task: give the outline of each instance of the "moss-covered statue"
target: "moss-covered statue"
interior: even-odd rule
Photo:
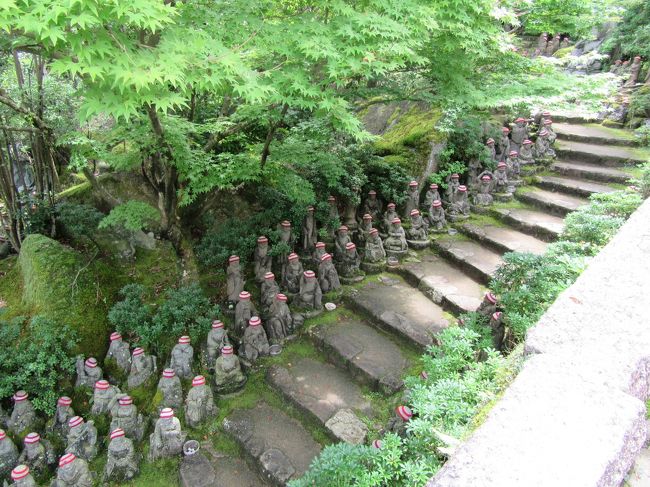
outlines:
[[[259,357],[269,355],[269,345],[268,338],[264,329],[261,325],[261,320],[258,316],[254,316],[249,320],[249,324],[245,331],[242,341],[242,345],[239,352],[241,358],[250,364],[254,364]]]
[[[157,389],[160,393],[161,399],[157,405],[160,410],[167,407],[168,408],[177,409],[181,407],[183,403],[183,393],[180,379],[176,374],[174,370],[170,368],[164,369],[161,377],[158,383]]]
[[[236,338],[240,339],[243,335],[246,328],[251,317],[256,315],[257,313],[255,306],[251,301],[251,297],[250,293],[246,291],[242,291],[239,295],[239,301],[237,304],[235,311],[235,323],[233,332]]]
[[[110,429],[113,430],[120,428],[124,430],[127,436],[139,442],[143,438],[145,427],[145,422],[143,416],[139,413],[130,396],[124,395],[118,399],[116,406],[112,408],[111,413],[112,419]]]
[[[313,310],[318,310],[322,309],[322,292],[315,275],[313,271],[308,270],[303,273],[303,277],[301,279],[300,290],[296,300],[297,307]]]
[[[15,393],[12,397],[14,405],[11,415],[7,422],[8,428],[14,433],[19,436],[24,432],[33,429],[37,421],[36,413],[32,403],[29,399],[29,395],[26,391],[20,390]]]
[[[25,436],[24,441],[24,447],[18,459],[18,463],[30,466],[30,471],[34,473],[37,477],[48,474],[49,470],[56,465],[56,457],[53,446],[46,440],[42,440],[40,435],[34,431]]]
[[[359,275],[360,257],[357,251],[356,245],[352,242],[349,242],[346,246],[346,250],[340,263],[339,264],[339,268],[341,277],[348,278],[354,277]]]
[[[69,420],[69,431],[67,439],[66,453],[72,453],[77,457],[89,461],[95,458],[97,454],[98,444],[97,446],[98,436],[97,430],[92,420],[86,422],[81,416],[75,416]]]
[[[460,177],[458,173],[453,173],[446,178],[447,186],[445,193],[445,201],[447,205],[450,205],[454,200],[457,191],[460,184]]]
[[[155,375],[157,370],[156,357],[152,355],[147,355],[142,347],[138,347],[133,350],[131,362],[131,367],[127,382],[128,388],[132,389],[145,383],[147,380]]]
[[[527,139],[523,141],[522,146],[518,155],[518,158],[521,164],[534,164],[533,143],[531,140]]]
[[[116,386],[111,384],[106,380],[103,379],[96,382],[94,386],[93,396],[92,401],[91,414],[95,416],[97,415],[109,413],[115,403],[117,395],[120,394],[120,389]]]
[[[520,117],[515,120],[514,128],[512,128],[511,135],[510,151],[514,151],[519,152],[521,146],[524,140],[529,139],[529,132],[526,119]]]
[[[446,226],[446,219],[444,210],[442,204],[441,200],[434,200],[429,210],[429,214],[427,218],[431,229],[433,231],[439,232],[444,230]]]
[[[505,159],[510,150],[510,136],[509,138],[510,130],[508,127],[502,127],[502,134],[498,141],[496,149],[497,154],[496,155],[498,161],[505,161]]]
[[[70,418],[76,415],[74,410],[72,407],[72,399],[67,396],[62,396],[57,399],[57,404],[54,416],[48,424],[47,427],[47,431],[56,433],[64,438],[67,437],[68,429],[68,422]]]
[[[339,289],[341,285],[337,270],[333,263],[331,255],[327,253],[321,257],[321,261],[318,268],[318,281],[322,292],[325,293]]]
[[[206,380],[204,376],[200,375],[193,378],[191,388],[188,392],[185,402],[185,421],[189,427],[194,428],[208,419],[214,417],[218,414],[218,410],[215,404],[211,388],[206,384]]]
[[[358,231],[357,238],[360,246],[363,247],[368,239],[368,235],[369,231],[373,228],[372,223],[374,218],[368,213],[363,215]]]
[[[276,294],[281,291],[280,290],[279,286],[275,279],[275,275],[271,272],[267,272],[264,276],[264,279],[261,284],[261,288],[260,297],[261,307],[264,312],[268,312],[268,310],[272,304]]]
[[[0,429],[0,478],[6,478],[16,464],[19,456],[19,452],[18,449],[10,437],[8,437],[5,431]]]
[[[309,254],[317,240],[317,228],[314,214],[315,210],[314,206],[308,206],[306,215],[303,220],[301,229],[302,233],[302,250],[304,254]]]
[[[22,464],[15,466],[11,472],[11,478],[13,481],[12,487],[38,487],[34,479],[31,474],[29,466]]]
[[[410,240],[421,241],[428,240],[428,224],[424,220],[421,215],[418,209],[412,209],[410,216],[411,226],[408,231],[408,236]]]
[[[267,236],[258,236],[257,243],[254,253],[254,271],[257,282],[262,282],[265,274],[271,271],[272,265],[272,258],[269,252],[269,242]]]
[[[492,190],[493,182],[493,175],[491,171],[486,170],[482,172],[479,176],[479,182],[477,190],[477,193],[473,196],[474,204],[478,206],[490,206],[493,202],[493,198],[491,194]]]
[[[108,447],[107,461],[103,473],[102,479],[104,483],[112,482],[121,483],[127,482],[135,478],[139,472],[139,456],[136,452],[134,446],[133,441],[127,437],[125,431],[121,428],[117,428],[112,430],[109,436],[110,440]]]
[[[433,201],[440,200],[439,187],[437,183],[431,183],[426,193],[424,199],[422,207],[423,210],[428,211],[431,206]]]
[[[404,210],[404,218],[408,218],[412,210],[419,207],[419,190],[417,181],[413,180],[409,182],[409,183],[406,195],[406,200]]]
[[[244,289],[244,282],[240,265],[240,260],[239,256],[233,255],[229,257],[227,271],[226,269],[227,277],[227,300],[233,303],[237,302],[239,298],[239,293]]]
[[[368,197],[365,199],[362,210],[364,215],[369,214],[374,220],[378,220],[381,214],[382,210],[382,206],[381,201],[377,198],[377,194],[375,190],[370,190],[368,193]]]
[[[300,281],[303,271],[303,267],[298,255],[295,253],[290,253],[287,258],[287,262],[284,268],[282,279],[282,287],[288,292],[293,295],[299,291]]]
[[[286,337],[292,335],[295,329],[300,323],[295,323],[298,321],[298,316],[292,314],[287,304],[287,296],[279,292],[275,298],[273,303],[269,311],[269,316],[266,322],[266,327],[268,339],[271,344],[282,344]]]
[[[395,218],[399,218],[399,217],[396,211],[396,207],[395,203],[391,202],[387,205],[387,209],[383,217],[383,229],[387,235],[391,228],[392,222]]]
[[[173,348],[171,352],[170,368],[174,369],[177,375],[182,379],[189,379],[194,375],[193,372],[192,367],[194,355],[194,350],[191,344],[190,336],[182,336],[178,339],[178,343]]]
[[[314,246],[311,262],[313,267],[317,268],[320,264],[322,256],[326,253],[326,244],[323,242],[317,242]]]
[[[494,191],[497,193],[506,194],[510,192],[509,187],[509,183],[507,171],[507,166],[505,162],[499,162],[495,171],[493,174],[494,187]]]
[[[81,357],[77,357],[76,363],[77,379],[76,377],[75,387],[79,387],[84,386],[89,388],[93,387],[96,381],[102,379],[103,374],[102,369],[98,366],[98,362],[93,356],[85,360]]]
[[[405,236],[405,232],[401,224],[401,220],[398,218],[394,218],[391,222],[391,224],[388,236],[384,242],[384,247],[387,252],[404,252],[408,249]]]
[[[129,343],[123,341],[121,334],[117,332],[113,332],[110,336],[110,344],[104,361],[114,361],[117,368],[127,375],[130,370],[131,362],[131,355]]]
[[[344,258],[346,249],[346,245],[351,242],[351,239],[348,232],[348,227],[345,225],[341,225],[343,226],[339,227],[335,241],[335,250],[334,257],[336,262],[342,262]]]
[[[214,376],[215,390],[220,393],[226,394],[238,391],[245,385],[246,377],[242,371],[239,359],[235,354],[232,346],[228,345],[222,348],[220,356],[216,359],[214,370]]]
[[[395,434],[401,437],[405,437],[407,434],[407,426],[413,415],[413,414],[410,408],[404,405],[399,405],[395,410],[394,416],[390,419],[386,427],[386,430]]]
[[[93,478],[86,460],[78,457],[72,453],[66,453],[60,458],[58,467],[56,477],[49,487],[93,487],[94,483]]]
[[[223,323],[219,320],[213,320],[210,330],[206,338],[206,348],[209,368],[213,368],[214,363],[223,347],[229,344],[229,339]],[[175,408],[174,406],[168,406]]]
[[[458,219],[465,218],[469,217],[470,213],[470,207],[468,199],[467,191],[467,187],[463,185],[460,185],[449,208],[450,217],[453,219]]]
[[[173,409],[169,408],[164,408],[160,413],[153,432],[150,436],[150,441],[149,460],[152,461],[162,458],[178,457],[182,451],[182,446],[185,441],[186,435],[182,430],[180,422],[174,415]]]
[[[383,243],[380,237],[377,229],[372,229],[369,234],[369,238],[366,246],[364,250],[364,262],[373,263],[384,263],[386,259],[386,253],[384,249]]]

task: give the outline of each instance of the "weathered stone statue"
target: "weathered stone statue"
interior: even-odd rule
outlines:
[[[395,410],[395,414],[389,421],[386,428],[387,431],[396,434],[401,437],[405,437],[407,433],[407,426],[413,415],[412,411],[408,407],[404,405],[399,405]]]
[[[125,432],[127,436],[139,442],[143,438],[145,427],[146,426],[142,415],[138,413],[137,408],[134,404],[131,397],[124,395],[118,399],[117,404],[112,408],[111,413],[112,419],[110,429],[113,430],[120,428]]]
[[[282,279],[282,287],[287,290],[291,294],[295,294],[299,291],[300,279],[302,275],[303,269],[302,263],[300,262],[299,257],[296,253],[291,253],[287,258],[287,263],[285,267]]]
[[[341,276],[346,278],[358,276],[359,275],[360,257],[358,254],[355,243],[349,242],[346,246],[346,250],[342,261],[339,265],[340,272]]]
[[[170,408],[165,408],[161,411],[155,426],[154,431],[150,436],[150,447],[149,456],[150,462],[159,458],[166,458],[178,456],[182,451],[182,446],[186,438],[186,434],[182,432],[180,421],[174,415],[174,411]]]
[[[497,160],[496,153],[496,146],[495,141],[493,138],[489,138],[486,142],[486,146],[489,154],[492,160]]]
[[[56,479],[51,483],[50,487],[92,487],[94,483],[92,474],[89,469],[87,461],[83,458],[79,458],[72,453],[65,453],[60,459]]]
[[[337,270],[332,261],[332,256],[329,254],[324,254],[321,259],[321,262],[318,269],[318,279],[321,290],[324,293],[339,289],[341,286]]]
[[[0,429],[0,479],[6,477],[17,463],[19,455],[18,449],[11,439],[7,435],[5,431]]]
[[[55,414],[49,426],[49,431],[53,431],[65,438],[67,435],[69,429],[68,424],[69,419],[75,415],[74,409],[71,407],[72,403],[72,399],[66,396],[62,396],[58,398]]]
[[[31,472],[38,476],[46,475],[50,467],[56,464],[56,457],[53,449],[49,442],[42,440],[38,433],[33,432],[26,435],[24,442],[24,448],[16,462],[29,466]]]
[[[219,320],[213,320],[210,332],[208,333],[206,341],[206,347],[208,358],[208,363],[209,367],[212,367],[220,352],[220,351],[224,346],[229,345],[229,339],[223,323]],[[179,406],[168,406],[175,409]]]
[[[519,154],[515,151],[511,151],[506,160],[506,169],[509,182],[516,182],[520,180],[521,166],[520,167]]]
[[[528,139],[524,140],[520,151],[518,155],[519,162],[522,164],[534,164],[533,146],[533,142]]]
[[[158,384],[157,389],[161,392],[162,398],[158,406],[160,410],[165,407],[169,408],[176,409],[181,407],[183,402],[183,393],[180,379],[172,368],[163,369],[163,372]]]
[[[467,191],[467,187],[461,184],[458,189],[450,206],[450,216],[457,219],[460,218],[467,218],[470,214],[470,207],[468,199]]]
[[[460,184],[459,178],[460,178],[459,174],[454,173],[447,177],[446,182],[447,180],[447,190],[446,188],[445,193],[446,203],[451,204],[454,200],[454,198]]]
[[[116,395],[120,394],[120,389],[116,386],[112,385],[106,380],[100,380],[95,383],[92,401],[91,415],[96,415],[109,413],[115,402]]]
[[[75,387],[85,386],[86,387],[92,388],[97,380],[102,379],[102,369],[98,365],[97,361],[93,356],[85,360],[81,357],[78,357],[76,363],[77,377]]]
[[[410,216],[411,222],[411,226],[408,232],[408,236],[410,240],[421,241],[428,240],[428,225],[423,219],[418,209],[412,209]]]
[[[387,206],[387,209],[384,215],[383,220],[383,226],[386,233],[387,233],[391,230],[392,222],[395,218],[399,218],[395,209],[396,207],[395,203],[390,202]]]
[[[409,184],[407,192],[407,196],[405,204],[404,213],[404,218],[409,218],[411,210],[419,208],[419,194],[418,185],[417,181],[413,180]]]
[[[571,43],[571,41],[569,37],[567,36],[561,40],[559,48],[562,49],[569,47],[570,47]]]
[[[425,211],[429,210],[433,202],[433,201],[440,200],[440,195],[438,190],[439,188],[437,183],[431,183],[425,195],[424,200],[422,207]]]
[[[401,224],[401,220],[398,218],[394,218],[391,223],[391,227],[387,238],[384,242],[384,247],[387,253],[394,252],[400,253],[405,252],[408,248],[405,236],[405,232]]]
[[[279,260],[281,263],[281,274],[284,275],[286,264],[287,266],[287,255],[293,251],[294,236],[292,231],[291,224],[288,220],[283,220],[278,227],[279,231],[279,242],[286,245],[289,250],[288,252],[283,252],[278,255]]]
[[[548,135],[547,138],[549,142],[549,144],[553,144],[557,138],[557,134],[554,131],[552,126],[553,122],[550,118],[548,118],[543,120],[543,128],[547,131]]]
[[[216,359],[214,372],[215,390],[220,393],[226,394],[234,392],[242,388],[246,382],[246,378],[242,371],[239,359],[234,353],[232,346],[228,345],[221,349],[221,355]]]
[[[558,34],[552,38],[547,44],[547,46],[545,52],[546,56],[551,56],[559,49],[561,36]]]
[[[370,190],[368,194],[368,198],[364,201],[362,213],[371,215],[372,219],[377,220],[379,219],[382,211],[382,206],[381,201],[377,198],[377,194],[375,190]]]
[[[521,146],[524,140],[529,139],[529,134],[526,119],[520,117],[515,120],[515,125],[512,130],[511,134],[510,151],[519,152]]]
[[[505,334],[505,326],[503,323],[503,317],[502,312],[498,311],[491,315],[490,321],[489,325],[492,330],[492,347],[496,350],[502,351],[503,345]]]
[[[506,156],[510,151],[510,137],[509,139],[510,129],[507,127],[502,127],[502,135],[499,139],[497,146],[497,161],[505,161]]]
[[[621,67],[618,73],[619,75],[624,77],[628,76],[630,71],[630,67],[629,60],[626,60],[622,62]]]
[[[634,59],[632,64],[630,68],[630,72],[629,77],[624,85],[627,88],[634,87],[638,81],[639,74],[641,69],[641,57],[637,55]]]
[[[477,313],[481,314],[485,316],[490,316],[497,311],[497,299],[495,295],[489,291],[485,295],[483,300],[477,310],[476,309]]]
[[[541,159],[554,158],[556,157],[555,151],[551,147],[548,137],[549,133],[546,129],[543,129],[538,135],[535,146],[535,152],[537,157]]]
[[[229,257],[227,271],[227,299],[231,302],[237,302],[239,298],[239,293],[243,290],[244,284],[244,278],[243,280],[240,264],[240,260],[239,256],[233,255]]]
[[[75,416],[69,420],[69,432],[67,438],[67,442],[66,453],[72,453],[77,457],[89,461],[95,458],[97,454],[97,441],[98,437],[97,430],[92,420],[85,422],[81,416]]]
[[[368,238],[369,231],[373,228],[372,225],[373,217],[369,213],[365,213],[363,217],[360,226],[358,230],[358,237],[359,245],[363,247]]]
[[[432,204],[429,212],[428,219],[431,229],[437,232],[444,231],[446,223],[445,213],[440,200],[435,200]]]
[[[336,198],[332,194],[328,198],[329,209],[329,213],[328,217],[330,221],[328,224],[328,234],[330,241],[334,239],[336,226],[340,221],[340,217],[338,209],[337,202]]]
[[[127,437],[125,431],[120,428],[116,428],[110,434],[110,442],[108,446],[108,450],[107,461],[104,470],[102,479],[104,483],[111,482],[116,482],[121,483],[130,481],[138,475],[139,471],[139,456],[135,451],[133,441]]]
[[[269,252],[268,238],[265,236],[260,236],[257,240],[256,248],[254,254],[254,269],[256,280],[259,282],[263,282],[265,274],[271,271],[272,265],[272,258]]]
[[[30,472],[30,468],[26,465],[17,465],[11,472],[11,478],[13,481],[12,487],[38,487]]]
[[[482,166],[478,158],[473,158],[469,160],[468,166],[467,187],[472,188],[477,184],[477,175],[482,171]]]
[[[384,248],[383,243],[380,237],[377,229],[373,229],[369,234],[369,238],[366,246],[364,250],[364,262],[373,264],[380,263],[382,264],[385,263],[386,257],[386,253]]]
[[[303,277],[301,279],[299,295],[297,297],[296,304],[300,307],[316,310],[320,310],[322,307],[322,292],[317,280],[314,272],[308,270],[303,273]]]
[[[188,392],[185,403],[185,421],[189,427],[194,428],[204,421],[217,415],[219,411],[214,403],[212,391],[206,384],[205,376],[199,375],[192,380],[192,387]]]
[[[129,372],[131,364],[131,355],[129,343],[122,340],[122,336],[117,332],[113,332],[110,336],[110,343],[108,351],[106,355],[105,361],[113,360],[118,368],[125,373]]]
[[[176,344],[173,348],[171,353],[170,368],[174,369],[177,375],[182,379],[188,379],[194,375],[192,369],[194,354],[194,350],[190,343],[191,341],[189,336],[181,336]]]
[[[509,186],[507,171],[507,166],[505,162],[499,162],[496,170],[493,175],[494,186],[493,187],[495,192],[505,194],[510,193]]]
[[[492,189],[493,177],[492,173],[489,171],[483,171],[479,176],[479,180],[478,191],[473,197],[475,205],[480,206],[490,206],[493,202],[493,198],[491,194]]]
[[[293,317],[287,304],[287,298],[285,294],[278,293],[270,309],[269,317],[266,323],[266,329],[270,344],[283,343],[284,339],[293,333],[294,329]]]
[[[622,65],[622,60],[618,59],[610,66],[610,73],[619,74],[620,69]]]
[[[346,245],[351,242],[350,237],[348,233],[348,226],[343,225],[338,229],[337,236],[335,242],[335,252],[334,257],[337,262],[342,262],[344,258],[345,253]]]
[[[537,47],[540,51],[541,52],[545,52],[547,46],[548,38],[548,34],[546,33],[542,33],[538,38]]]
[[[235,312],[235,321],[233,333],[238,338],[242,337],[251,317],[256,315],[257,313],[255,306],[251,301],[251,297],[250,293],[246,291],[242,291],[239,296],[239,300]]]
[[[251,364],[255,363],[260,356],[267,356],[269,353],[269,345],[268,338],[264,329],[261,325],[261,319],[257,316],[255,316],[250,319],[249,324],[245,331],[242,342],[242,345],[239,352],[242,359]]]
[[[147,381],[151,377],[155,375],[157,369],[156,362],[156,357],[151,355],[146,355],[144,351],[141,347],[138,347],[133,350],[131,362],[132,362],[131,368],[127,382],[128,389],[132,389],[141,385]]]
[[[20,390],[13,395],[14,406],[12,413],[7,423],[8,428],[17,435],[19,435],[27,430],[33,429],[37,419],[35,410],[29,398],[29,394],[25,391]]]
[[[318,238],[317,233],[316,221],[314,215],[315,208],[312,206],[307,207],[307,213],[303,220],[302,227],[302,248],[305,254],[309,254],[311,251]]]
[[[326,253],[326,244],[323,242],[317,242],[314,247],[312,255],[312,265],[317,268],[320,264],[322,256]]]
[[[272,304],[275,298],[275,296],[280,290],[279,286],[275,280],[275,275],[271,272],[267,272],[264,277],[261,287],[261,298],[260,296],[262,310],[266,312]]]

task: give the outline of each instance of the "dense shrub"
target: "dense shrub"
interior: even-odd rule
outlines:
[[[61,226],[63,231],[69,238],[76,239],[87,238],[94,242],[94,234],[98,226],[104,215],[92,206],[68,201],[64,201],[56,205],[57,222]]]
[[[650,197],[650,162],[638,166],[641,170],[641,174],[639,178],[633,180],[633,182],[636,186],[644,199]]]

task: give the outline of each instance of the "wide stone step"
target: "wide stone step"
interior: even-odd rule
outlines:
[[[392,394],[400,390],[403,386],[402,377],[410,365],[409,361],[402,352],[400,347],[376,328],[357,320],[344,319],[333,324],[315,326],[310,330],[310,334],[316,342],[318,347],[325,352],[332,363],[347,370],[358,381],[368,385],[373,389],[388,394]]]
[[[369,317],[373,323],[392,333],[399,335],[419,347],[426,347],[434,343],[434,336],[450,324],[442,308],[429,300],[426,296],[397,276],[382,276],[366,284],[348,297],[351,304],[360,311]]]
[[[564,223],[562,218],[543,212],[529,209],[513,208],[500,208],[496,207],[491,209],[491,213],[502,220],[523,232],[537,237],[546,241],[554,241],[564,229]]]
[[[597,181],[624,184],[633,176],[625,172],[613,168],[585,163],[565,161],[556,161],[551,166],[551,170],[565,175]]]
[[[480,242],[483,243],[499,252],[528,252],[540,255],[544,253],[547,247],[547,243],[534,237],[510,228],[488,224],[482,225],[467,223],[461,226],[460,229],[463,233]]]
[[[228,487],[232,486],[253,487],[264,487],[270,484],[261,479],[257,472],[253,471],[243,459],[224,454],[214,450],[209,440],[201,442],[201,450],[206,456],[214,468],[216,477],[214,483],[210,484],[210,487]],[[193,487],[198,484],[194,483],[186,487]]]
[[[256,406],[250,409],[241,409],[234,412],[223,421],[224,430],[242,447],[249,460],[269,483],[278,487],[283,486],[290,480],[300,478],[308,469],[311,462],[320,452],[320,446],[300,423],[279,409],[274,408],[263,402],[259,402]],[[233,485],[243,485],[237,482]]]
[[[336,421],[342,411],[369,417],[373,415],[370,402],[365,398],[359,386],[355,383],[347,372],[331,364],[323,363],[308,358],[304,358],[285,366],[274,365],[269,368],[266,378],[267,383],[302,411],[326,427],[334,439],[341,440],[341,434],[354,434],[354,430],[357,426],[366,428],[358,418],[347,428],[340,430],[340,423]]]
[[[587,197],[595,193],[606,193],[615,191],[616,189],[606,185],[579,179],[568,178],[552,176],[539,176],[538,179],[537,184],[542,187],[548,189],[573,195]]]
[[[503,263],[501,255],[483,246],[476,242],[464,238],[460,238],[452,236],[442,236],[432,241],[432,245],[440,254],[454,262],[461,267],[470,275],[483,284],[487,285],[495,272]]]
[[[609,128],[594,124],[583,125],[567,123],[554,123],[553,128],[559,139],[587,143],[606,145],[631,146],[638,145],[634,136],[631,132],[622,130]]]
[[[453,265],[441,257],[430,252],[423,252],[418,255],[420,261],[404,263],[398,270],[411,284],[417,286],[419,290],[435,303],[456,314],[475,311],[480,304],[485,292],[485,288],[475,280],[463,272],[460,268]]]
[[[588,162],[610,166],[615,166],[623,164],[639,164],[644,162],[648,159],[648,154],[636,148],[615,146],[609,146],[561,140],[557,140],[555,144],[555,151],[560,158],[579,161]]]
[[[521,201],[538,207],[560,216],[564,216],[569,213],[576,210],[580,207],[588,204],[588,200],[586,199],[562,193],[554,192],[541,189],[533,189],[535,190],[517,191],[514,196]]]
[[[598,118],[597,114],[591,114],[575,113],[567,111],[553,111],[551,117],[554,122],[553,126],[555,127],[559,121],[561,123],[574,124],[589,124],[598,123]]]

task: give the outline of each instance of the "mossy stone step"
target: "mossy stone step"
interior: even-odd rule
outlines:
[[[514,208],[492,208],[491,213],[505,222],[523,232],[534,236],[542,240],[549,241],[555,240],[564,229],[564,224],[563,219],[557,216],[547,213],[530,209]]]
[[[563,175],[610,183],[625,184],[632,176],[628,173],[614,168],[606,167],[599,165],[569,161],[556,161],[551,165],[550,169]]]
[[[261,479],[257,472],[253,471],[243,459],[224,454],[214,450],[209,440],[201,442],[201,450],[209,460],[215,469],[216,478],[211,487],[229,487],[233,486],[252,487],[267,487],[269,484]]]
[[[547,248],[547,243],[534,237],[510,228],[488,224],[480,225],[470,223],[466,223],[459,227],[460,231],[472,238],[499,252],[528,252],[539,255],[543,254]]]
[[[600,183],[591,182],[586,180],[552,176],[539,176],[537,184],[544,188],[577,196],[589,197],[591,195],[597,193],[606,193],[616,191],[616,189]]]
[[[568,194],[549,191],[542,189],[532,189],[534,190],[518,191],[515,194],[516,198],[522,202],[530,204],[557,215],[564,216],[571,212],[576,210],[582,206],[589,204],[587,199],[569,195]]]
[[[451,236],[442,236],[433,241],[433,247],[442,255],[463,268],[467,273],[480,282],[487,285],[496,271],[503,263],[501,255],[483,246],[476,242],[463,238],[458,238]]]
[[[625,146],[634,146],[638,145],[637,141],[632,133],[627,131],[609,128],[594,124],[553,123],[553,129],[559,139],[578,142],[606,145]]]
[[[610,166],[617,166],[623,164],[639,164],[647,161],[650,154],[640,149],[628,147],[602,145],[562,140],[557,140],[555,144],[555,151],[560,158],[579,161],[588,162]]]

